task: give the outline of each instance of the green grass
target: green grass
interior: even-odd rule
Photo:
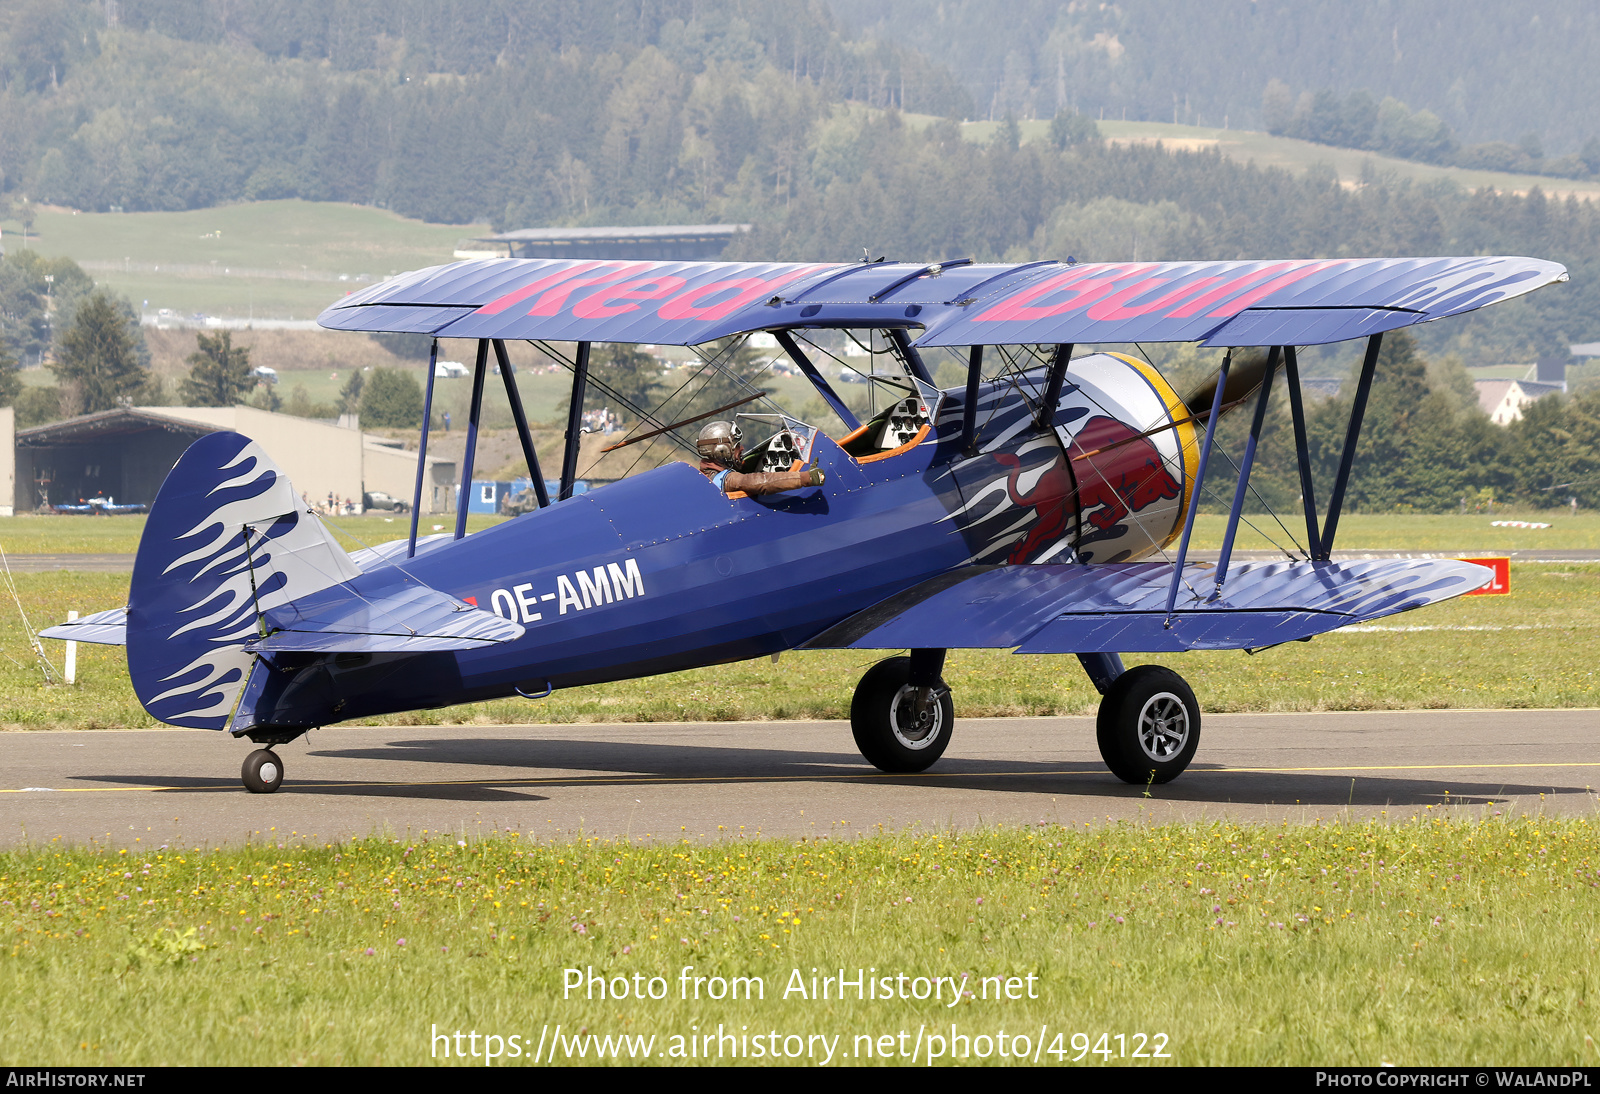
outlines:
[[[1600,512],[1582,511],[1573,516],[1564,510],[1506,510],[1493,513],[1427,515],[1403,514],[1347,514],[1341,518],[1337,546],[1347,550],[1482,551],[1547,548],[1558,549],[1600,549]],[[134,553],[144,525],[144,516],[100,517],[27,514],[0,519],[0,546],[8,553]],[[340,517],[331,522],[347,549],[406,537],[408,520],[375,513],[358,518]],[[1267,549],[1290,538],[1268,517],[1253,514],[1248,517],[1260,530],[1241,524],[1235,545],[1241,549]],[[1201,514],[1197,519],[1192,547],[1199,549],[1219,549],[1226,521],[1223,515]],[[1509,519],[1551,523],[1550,529],[1494,528],[1492,521]],[[1290,531],[1303,542],[1305,529],[1297,514],[1281,514]],[[469,532],[497,523],[500,518],[469,515]],[[424,520],[424,532],[431,523],[451,523],[437,516]]]
[[[468,840],[444,835],[308,847],[290,835],[234,850],[37,848],[0,855],[0,992],[19,1002],[0,1017],[0,1063],[14,1065],[484,1064],[469,1053],[494,1046],[501,1065],[529,1064],[543,1031],[579,1038],[593,1061],[594,1038],[631,1036],[642,1063],[689,1055],[686,1037],[719,1031],[807,1038],[819,1057],[833,1044],[833,1063],[906,1062],[917,1038],[952,1055],[952,1034],[990,1038],[1027,1036],[1041,1063],[1231,1065],[1593,1065],[1594,889],[1600,876],[1600,834],[1592,820],[1504,819],[1496,809],[1432,808],[1406,823],[1056,827],[847,838],[844,828],[814,840],[546,841],[537,833]],[[813,969],[821,977],[867,970],[913,992],[947,976],[973,994],[935,999],[809,999]],[[760,979],[760,999],[694,999],[692,977]],[[604,1000],[567,990],[567,970],[629,980],[630,998]],[[659,1000],[631,998],[633,979],[659,978]],[[435,1055],[461,1029],[466,1060]],[[1121,1059],[1140,1045],[1168,1059]],[[1011,977],[1016,999],[996,1000],[1005,980]]]
[[[382,209],[344,204],[282,200],[237,204],[184,212],[82,213],[51,209],[40,209],[29,245],[45,254],[91,264],[94,278],[138,303],[148,299],[152,310],[169,307],[184,317],[194,312],[233,317],[311,318],[359,282],[339,282],[339,276],[375,278],[450,261],[457,239],[488,233],[486,225],[437,225],[406,219]],[[327,275],[327,280],[292,280],[220,274],[233,268]],[[178,264],[215,269],[219,272],[153,272],[147,267]],[[21,226],[6,224],[8,236]],[[104,268],[106,263],[122,265],[124,269]]]
[[[138,309],[148,300],[144,314],[153,317],[162,309],[169,309],[179,321],[197,314],[232,319],[314,320],[320,313],[350,291],[348,287],[325,281],[306,281],[265,278],[219,277],[212,279],[198,276],[168,277],[158,274],[126,274],[93,268],[88,271],[98,284],[129,299]],[[451,261],[448,251],[429,264]]]
[[[93,516],[25,514],[12,517],[0,517],[0,546],[8,555],[29,554],[135,554],[147,518],[143,515],[100,517]],[[375,512],[361,516],[329,518],[328,522],[340,544],[350,551],[409,536],[409,514],[391,515]],[[454,516],[426,515],[421,518],[419,535],[431,534],[434,523],[453,530]],[[489,515],[469,514],[468,533],[499,523],[505,518]],[[122,594],[125,598],[126,577],[122,577]]]
[[[485,225],[437,225],[409,219],[372,207],[337,203],[281,200],[236,204],[182,212],[80,213],[40,210],[31,244],[43,253],[97,261],[161,263],[216,264],[222,267],[270,268],[298,272],[304,268],[331,274],[383,276],[449,260],[457,239],[487,232]]]
[[[1165,663],[1186,676],[1207,712],[1400,709],[1600,707],[1593,651],[1600,636],[1600,565],[1513,564],[1510,595],[1463,598],[1381,621],[1368,629],[1331,633],[1308,643],[1289,643],[1250,657],[1237,651],[1127,657],[1128,663]],[[853,689],[864,671],[884,654],[871,651],[817,651],[784,653],[776,670],[767,658],[701,670],[559,691],[542,701],[502,700],[374,719],[368,725],[491,724],[847,718]],[[121,647],[79,645],[79,683],[49,684],[31,652],[14,603],[0,602],[0,729],[154,728],[131,691]],[[959,718],[1093,713],[1100,699],[1072,656],[1018,656],[1002,650],[952,650],[945,671]],[[63,572],[15,575],[23,605],[35,628],[63,620],[69,608],[86,613],[126,603],[127,575]],[[60,670],[63,646],[45,639],[47,655]]]
[[[1496,511],[1466,514],[1344,514],[1337,530],[1336,546],[1339,551],[1376,550],[1445,551],[1502,551],[1543,548],[1557,550],[1600,549],[1600,511],[1580,510],[1576,515],[1565,509],[1539,510],[1499,507]],[[1241,523],[1235,545],[1241,549],[1266,549],[1306,540],[1303,512],[1278,513],[1289,534],[1266,514],[1246,514],[1253,527]],[[1197,518],[1192,546],[1202,549],[1219,549],[1227,519],[1222,514],[1200,514]],[[1551,524],[1547,529],[1523,529],[1493,526],[1493,522],[1506,520]]]
[[[135,552],[146,521],[143,514],[109,517],[25,514],[11,517],[0,517],[0,546],[7,555],[30,554],[131,554]]]

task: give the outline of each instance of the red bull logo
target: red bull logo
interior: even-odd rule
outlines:
[[[1014,507],[1035,510],[1036,520],[1023,538],[1013,545],[1007,556],[1007,563],[1018,564],[1029,562],[1041,551],[1065,535],[1075,514],[1073,503],[1073,481],[1065,457],[1057,447],[1053,461],[1041,468],[1026,468],[1019,456],[1007,453],[997,454],[997,462],[1012,468],[1007,479],[1007,493]]]
[[[1130,516],[1160,501],[1182,497],[1182,482],[1171,473],[1154,442],[1125,423],[1106,415],[1092,418],[1075,437],[1069,453],[1079,483],[1078,507],[1094,530],[1083,537],[1083,543],[1120,537],[1127,530],[1119,527]]]

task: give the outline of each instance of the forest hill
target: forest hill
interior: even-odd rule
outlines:
[[[437,223],[489,220],[499,229],[541,225],[753,222],[757,227],[726,259],[853,260],[867,249],[898,259],[1217,259],[1522,254],[1567,265],[1572,284],[1487,314],[1440,325],[1420,336],[1430,353],[1454,352],[1469,366],[1548,357],[1566,343],[1600,341],[1600,212],[1591,204],[1410,183],[1378,174],[1342,182],[1329,169],[1301,175],[1234,162],[1216,153],[1105,145],[1088,117],[1062,112],[1046,138],[1022,144],[1014,124],[982,144],[964,139],[957,123],[926,118],[973,116],[974,104],[949,71],[911,50],[844,35],[816,5],[736,5],[710,0],[639,6],[608,0],[580,6],[446,0],[405,13],[375,0],[354,0],[333,24],[308,2],[236,6],[227,26],[177,0],[125,6],[122,26],[107,30],[100,5],[57,5],[54,23],[0,41],[0,148],[6,194],[83,209],[170,210],[287,197],[372,204]]]

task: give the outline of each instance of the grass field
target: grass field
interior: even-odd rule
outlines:
[[[203,1064],[531,1064],[582,1062],[776,1062],[1264,1065],[1595,1065],[1593,892],[1600,878],[1600,833],[1593,822],[1497,817],[1493,807],[1434,813],[1403,823],[1010,829],[783,842],[739,838],[652,844],[507,835],[470,841],[442,833],[309,848],[291,837],[233,850],[161,847],[132,853],[45,847],[0,856],[0,992],[17,1001],[0,1019],[0,1064],[120,1066]],[[587,998],[589,974],[627,988],[627,998]],[[857,998],[858,969],[876,989],[886,977],[892,998]]]
[[[1240,652],[1201,652],[1126,659],[1170,665],[1190,680],[1206,712],[1394,709],[1600,707],[1600,686],[1593,654],[1600,637],[1600,565],[1514,564],[1511,595],[1463,598],[1304,643],[1289,643],[1250,657]],[[375,719],[377,725],[756,720],[847,717],[855,683],[882,654],[861,650],[784,653],[777,671],[766,658],[715,668],[560,691],[541,701],[504,700]],[[15,603],[0,601],[0,729],[154,727],[131,692],[121,647],[80,646],[77,685],[50,683],[30,651]],[[1092,713],[1100,700],[1073,656],[1017,656],[1004,651],[952,650],[945,672],[960,717]],[[70,608],[85,613],[125,604],[127,575],[64,572],[15,575],[23,607],[35,628],[63,619]],[[60,670],[63,646],[45,639],[47,655]]]
[[[1506,508],[1490,513],[1454,514],[1348,514],[1341,516],[1336,541],[1338,550],[1501,551],[1528,549],[1600,549],[1600,512],[1556,510],[1515,510]],[[1241,524],[1235,545],[1242,549],[1265,549],[1290,543],[1290,537],[1269,515],[1247,514],[1250,525]],[[1196,520],[1193,546],[1202,549],[1220,549],[1227,518],[1219,514],[1200,514]],[[1295,540],[1305,541],[1304,517],[1299,513],[1278,514]],[[1494,522],[1507,520],[1551,524],[1549,529],[1523,529],[1494,526]]]
[[[1600,549],[1600,512],[1532,511],[1508,510],[1494,513],[1426,515],[1348,514],[1341,518],[1338,539],[1339,548],[1432,551],[1485,551],[1548,548],[1561,549]],[[26,515],[0,518],[0,547],[8,553],[134,553],[144,525],[144,516],[106,517]],[[357,518],[341,517],[333,521],[335,531],[350,529],[341,541],[352,548],[406,537],[409,526],[404,520],[391,520],[378,513]],[[1236,544],[1239,549],[1266,549],[1289,541],[1283,530],[1266,517],[1252,514],[1248,519],[1256,526],[1241,525]],[[1202,513],[1197,519],[1192,546],[1197,549],[1219,549],[1225,526],[1225,516]],[[1495,528],[1491,522],[1508,519],[1551,523],[1548,529]],[[1282,514],[1285,523],[1295,536],[1304,540],[1304,523],[1296,523],[1297,514]],[[500,518],[475,515],[469,517],[469,532],[498,522]]]
[[[95,279],[138,303],[148,299],[151,312],[168,307],[183,317],[196,312],[227,317],[310,318],[362,281],[450,261],[457,239],[488,233],[488,225],[437,225],[406,219],[376,207],[284,200],[237,204],[184,212],[80,213],[51,208],[40,209],[29,245],[49,256],[66,256],[84,264]],[[6,223],[6,235],[20,234],[20,224]],[[156,265],[181,269],[155,270]]]
[[[88,517],[27,514],[13,517],[0,517],[0,546],[7,555],[26,554],[134,554],[146,520],[143,515],[107,517]],[[350,550],[408,537],[409,533],[409,514],[392,518],[375,512],[358,517],[331,518],[331,526],[343,546]],[[469,514],[468,533],[502,522],[503,518],[489,515]],[[421,525],[421,534],[430,534],[431,524],[444,523],[453,528],[453,519],[424,516]],[[123,586],[120,595],[125,595],[126,577],[122,577]]]

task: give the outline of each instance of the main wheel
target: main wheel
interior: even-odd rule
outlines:
[[[1135,784],[1164,783],[1176,778],[1189,765],[1197,749],[1200,733],[1200,711],[1193,691],[1180,675],[1165,667],[1145,665],[1129,669],[1114,681],[1101,700],[1097,722],[1097,741],[1106,766],[1122,781]]]
[[[284,771],[281,759],[271,749],[258,749],[247,756],[242,766],[241,777],[245,788],[252,793],[262,794],[275,792],[282,784]]]
[[[855,691],[851,708],[851,726],[856,745],[865,759],[884,772],[903,773],[923,771],[937,761],[946,749],[953,726],[953,702],[948,688],[939,679],[930,695],[919,695],[920,690],[910,684],[910,658],[901,656],[882,661],[864,674]]]

